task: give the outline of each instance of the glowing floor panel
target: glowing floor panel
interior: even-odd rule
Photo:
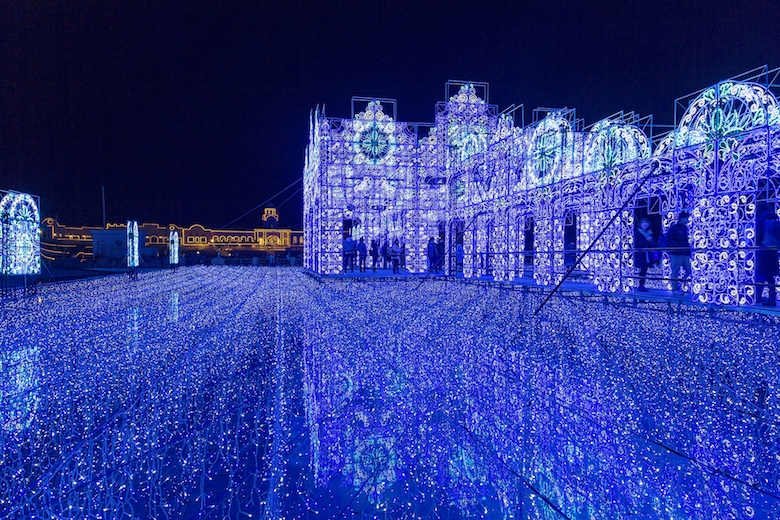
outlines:
[[[639,302],[628,299],[555,297],[536,314],[544,294],[437,280],[317,280],[298,270],[239,267],[192,267],[174,271],[143,273],[137,281],[117,276],[45,287],[37,297],[3,304],[0,325],[0,518],[713,518],[777,518],[780,514],[780,325],[768,316]]]

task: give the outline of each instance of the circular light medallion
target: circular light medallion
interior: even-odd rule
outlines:
[[[368,158],[375,161],[381,160],[388,155],[390,148],[388,135],[375,124],[362,132],[359,137],[360,149],[363,154]]]

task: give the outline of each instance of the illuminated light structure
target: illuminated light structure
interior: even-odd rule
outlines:
[[[312,116],[310,140],[304,175],[306,225],[304,231],[304,244],[314,240],[305,259],[307,267],[321,273],[334,274],[342,270],[342,242],[345,230],[355,235],[392,241],[397,238],[406,245],[408,268],[414,272],[422,271],[425,260],[423,239],[430,231],[430,220],[422,216],[439,214],[443,219],[446,210],[445,183],[439,175],[440,171],[437,136],[433,132],[427,139],[419,140],[414,126],[397,121],[384,111],[391,106],[395,113],[395,101],[386,99],[353,98],[353,119],[328,119],[317,109]],[[355,103],[365,103],[365,110],[355,114]]]
[[[304,175],[305,209],[304,244],[315,241],[304,249],[306,266],[320,273],[335,274],[342,270],[342,241],[345,229],[360,237],[391,242],[397,239],[406,246],[406,270],[419,273],[427,269],[425,249],[429,237],[439,236],[439,225],[446,222],[448,211],[446,164],[456,164],[471,151],[484,147],[489,134],[484,127],[495,119],[495,107],[486,104],[475,93],[475,86],[456,96],[463,101],[440,105],[436,126],[429,129],[427,137],[418,137],[419,125],[400,123],[384,112],[386,104],[394,106],[394,100],[353,98],[353,114],[356,101],[368,103],[365,110],[348,119],[328,119],[318,110],[312,115],[310,139]]]
[[[0,271],[4,275],[35,275],[40,274],[40,221],[37,197],[24,193],[9,191],[0,191],[1,198],[0,203]]]
[[[135,268],[139,267],[139,234],[137,221],[127,221],[127,266],[130,268]]]
[[[178,232],[174,230],[170,232],[169,239],[169,264],[175,266],[179,264],[179,237]]]
[[[369,105],[350,119],[327,118],[319,109],[312,113],[304,170],[304,266],[320,274],[339,274],[342,269],[342,239],[346,231],[369,239],[399,239],[407,244],[407,270],[416,274],[425,271],[427,237],[443,236],[451,257],[457,243],[463,243],[465,278],[488,276],[499,282],[531,276],[538,285],[549,286],[561,281],[575,260],[605,230],[579,265],[575,275],[604,292],[633,292],[639,281],[634,261],[634,230],[638,218],[647,217],[654,223],[656,237],[670,228],[681,211],[690,211],[689,233],[693,249],[691,282],[685,284],[695,302],[723,305],[752,305],[757,299],[755,284],[755,205],[763,201],[778,207],[780,144],[780,109],[769,78],[777,76],[765,66],[676,101],[683,112],[674,131],[654,136],[651,118],[621,111],[587,128],[571,109],[536,109],[530,126],[514,126],[514,110],[500,114],[489,102],[485,83],[448,82],[448,101],[438,104],[435,123],[426,137],[417,137],[418,125],[398,122],[384,113],[389,100],[352,99]],[[669,256],[664,252],[659,266],[649,271],[648,287],[671,289]],[[451,275],[455,266],[450,257],[446,268]]]

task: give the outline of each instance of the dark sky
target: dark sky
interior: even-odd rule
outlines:
[[[330,116],[349,116],[351,95],[397,98],[400,121],[433,121],[435,102],[442,100],[448,78],[490,82],[490,101],[501,109],[512,103],[525,103],[527,121],[534,106],[573,107],[589,124],[622,109],[653,115],[656,123],[672,124],[674,99],[760,65],[780,66],[780,9],[776,0],[761,2],[626,1],[622,2],[446,2],[362,1],[186,2],[21,2],[4,0],[1,8],[0,99],[0,186],[40,195],[43,214],[71,225],[101,225],[101,189],[105,183],[108,221],[138,220],[220,227],[276,193],[301,175],[310,108],[324,103]],[[282,226],[295,226],[301,223],[302,195],[281,206]],[[261,217],[258,211],[230,227],[250,227]]]

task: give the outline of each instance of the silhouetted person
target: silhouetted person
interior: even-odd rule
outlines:
[[[684,211],[679,214],[677,223],[671,226],[667,234],[668,238],[668,250],[670,258],[671,268],[671,277],[673,292],[675,294],[684,294],[684,291],[680,290],[679,280],[687,278],[691,273],[691,268],[690,257],[692,251],[690,245],[687,226],[689,219],[689,213]],[[679,271],[681,267],[685,274],[680,279]]]
[[[654,247],[655,243],[653,233],[650,222],[647,218],[641,218],[635,234],[635,252],[634,254],[635,266],[639,268],[639,282],[638,291],[643,292],[647,292],[646,283],[646,277],[648,268],[651,263],[650,253],[649,248]]]
[[[372,263],[373,271],[376,272],[377,268],[377,264],[379,256],[379,248],[377,240],[373,239],[371,242],[370,253],[369,253],[372,259]]]
[[[344,256],[345,260],[344,273],[348,269],[350,269],[350,272],[354,272],[354,267],[356,254],[357,250],[356,247],[356,243],[350,234],[344,239]]]
[[[390,253],[392,261],[392,268],[394,274],[399,272],[399,267],[401,252],[401,250],[398,239],[395,239],[391,248],[390,249]]]
[[[780,247],[780,223],[774,210],[770,204],[763,202],[756,206],[756,280],[757,284],[756,295],[756,301],[765,306],[776,307],[776,294],[775,277],[779,275],[778,254],[778,247]],[[764,286],[768,287],[768,299],[763,301],[763,292]]]
[[[361,237],[356,247],[358,255],[359,261],[359,272],[365,272],[366,268],[367,248],[363,237]]]

